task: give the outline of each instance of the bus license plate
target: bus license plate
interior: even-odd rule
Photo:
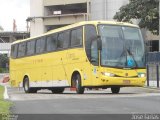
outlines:
[[[123,80],[123,83],[126,84],[130,84],[130,80]]]

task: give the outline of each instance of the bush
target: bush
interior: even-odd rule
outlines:
[[[1,67],[0,69],[0,73],[4,72],[3,71]]]
[[[8,68],[0,68],[0,73],[8,73],[9,72]]]

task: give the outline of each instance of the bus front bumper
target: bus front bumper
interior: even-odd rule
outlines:
[[[97,84],[99,86],[118,86],[116,85],[121,86],[125,86],[123,87],[127,86],[125,87],[130,86],[140,86],[141,87],[145,85],[146,79],[145,77],[141,78],[135,77],[137,78],[122,77],[102,77],[97,81],[98,82],[94,84]]]

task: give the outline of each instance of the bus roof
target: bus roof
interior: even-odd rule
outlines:
[[[12,43],[13,44],[14,44],[25,41],[38,38],[43,36],[50,35],[50,34],[59,32],[65,30],[80,26],[90,24],[96,24],[94,25],[100,24],[104,24],[115,25],[126,26],[135,27],[139,28],[137,27],[139,26],[128,23],[123,22],[109,21],[83,21],[81,22],[80,22],[69,25],[62,27],[52,30],[49,31],[43,34],[33,37],[28,38],[26,39],[18,40]]]

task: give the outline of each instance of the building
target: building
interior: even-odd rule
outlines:
[[[50,30],[70,24],[77,22],[88,20],[113,20],[112,18],[121,6],[127,4],[129,0],[57,0],[59,1],[51,0],[30,0],[30,16],[32,16],[28,18],[27,21],[30,22],[30,28],[31,36],[35,36],[46,32]],[[36,5],[36,10],[35,8]]]
[[[125,5],[129,3],[129,0],[91,0],[91,20],[113,20],[113,18],[114,16],[121,6]]]
[[[30,0],[30,16],[32,16],[28,18],[27,21],[30,22],[30,28],[31,36],[35,36],[39,34],[41,34],[50,30],[53,29],[63,26],[68,25],[73,23],[82,21],[89,20],[89,13],[90,15],[89,6],[89,0],[57,0],[59,1],[53,0]],[[36,10],[35,8],[36,5]]]
[[[29,33],[27,32],[7,32],[1,31],[0,34],[0,54],[7,54],[9,56],[11,48],[11,43],[15,41],[20,39],[24,39],[28,37],[29,37]]]
[[[90,20],[113,20],[113,17],[119,9],[122,6],[129,3],[129,0],[57,0],[59,1],[53,0],[30,0],[30,17],[26,20],[31,23],[30,24],[30,32],[31,36],[35,36],[46,32],[50,30],[70,24],[81,21]],[[159,37],[153,35],[149,32],[145,30],[142,30],[143,33],[146,40],[148,40],[150,45],[149,47],[150,51],[159,51],[160,46]]]

